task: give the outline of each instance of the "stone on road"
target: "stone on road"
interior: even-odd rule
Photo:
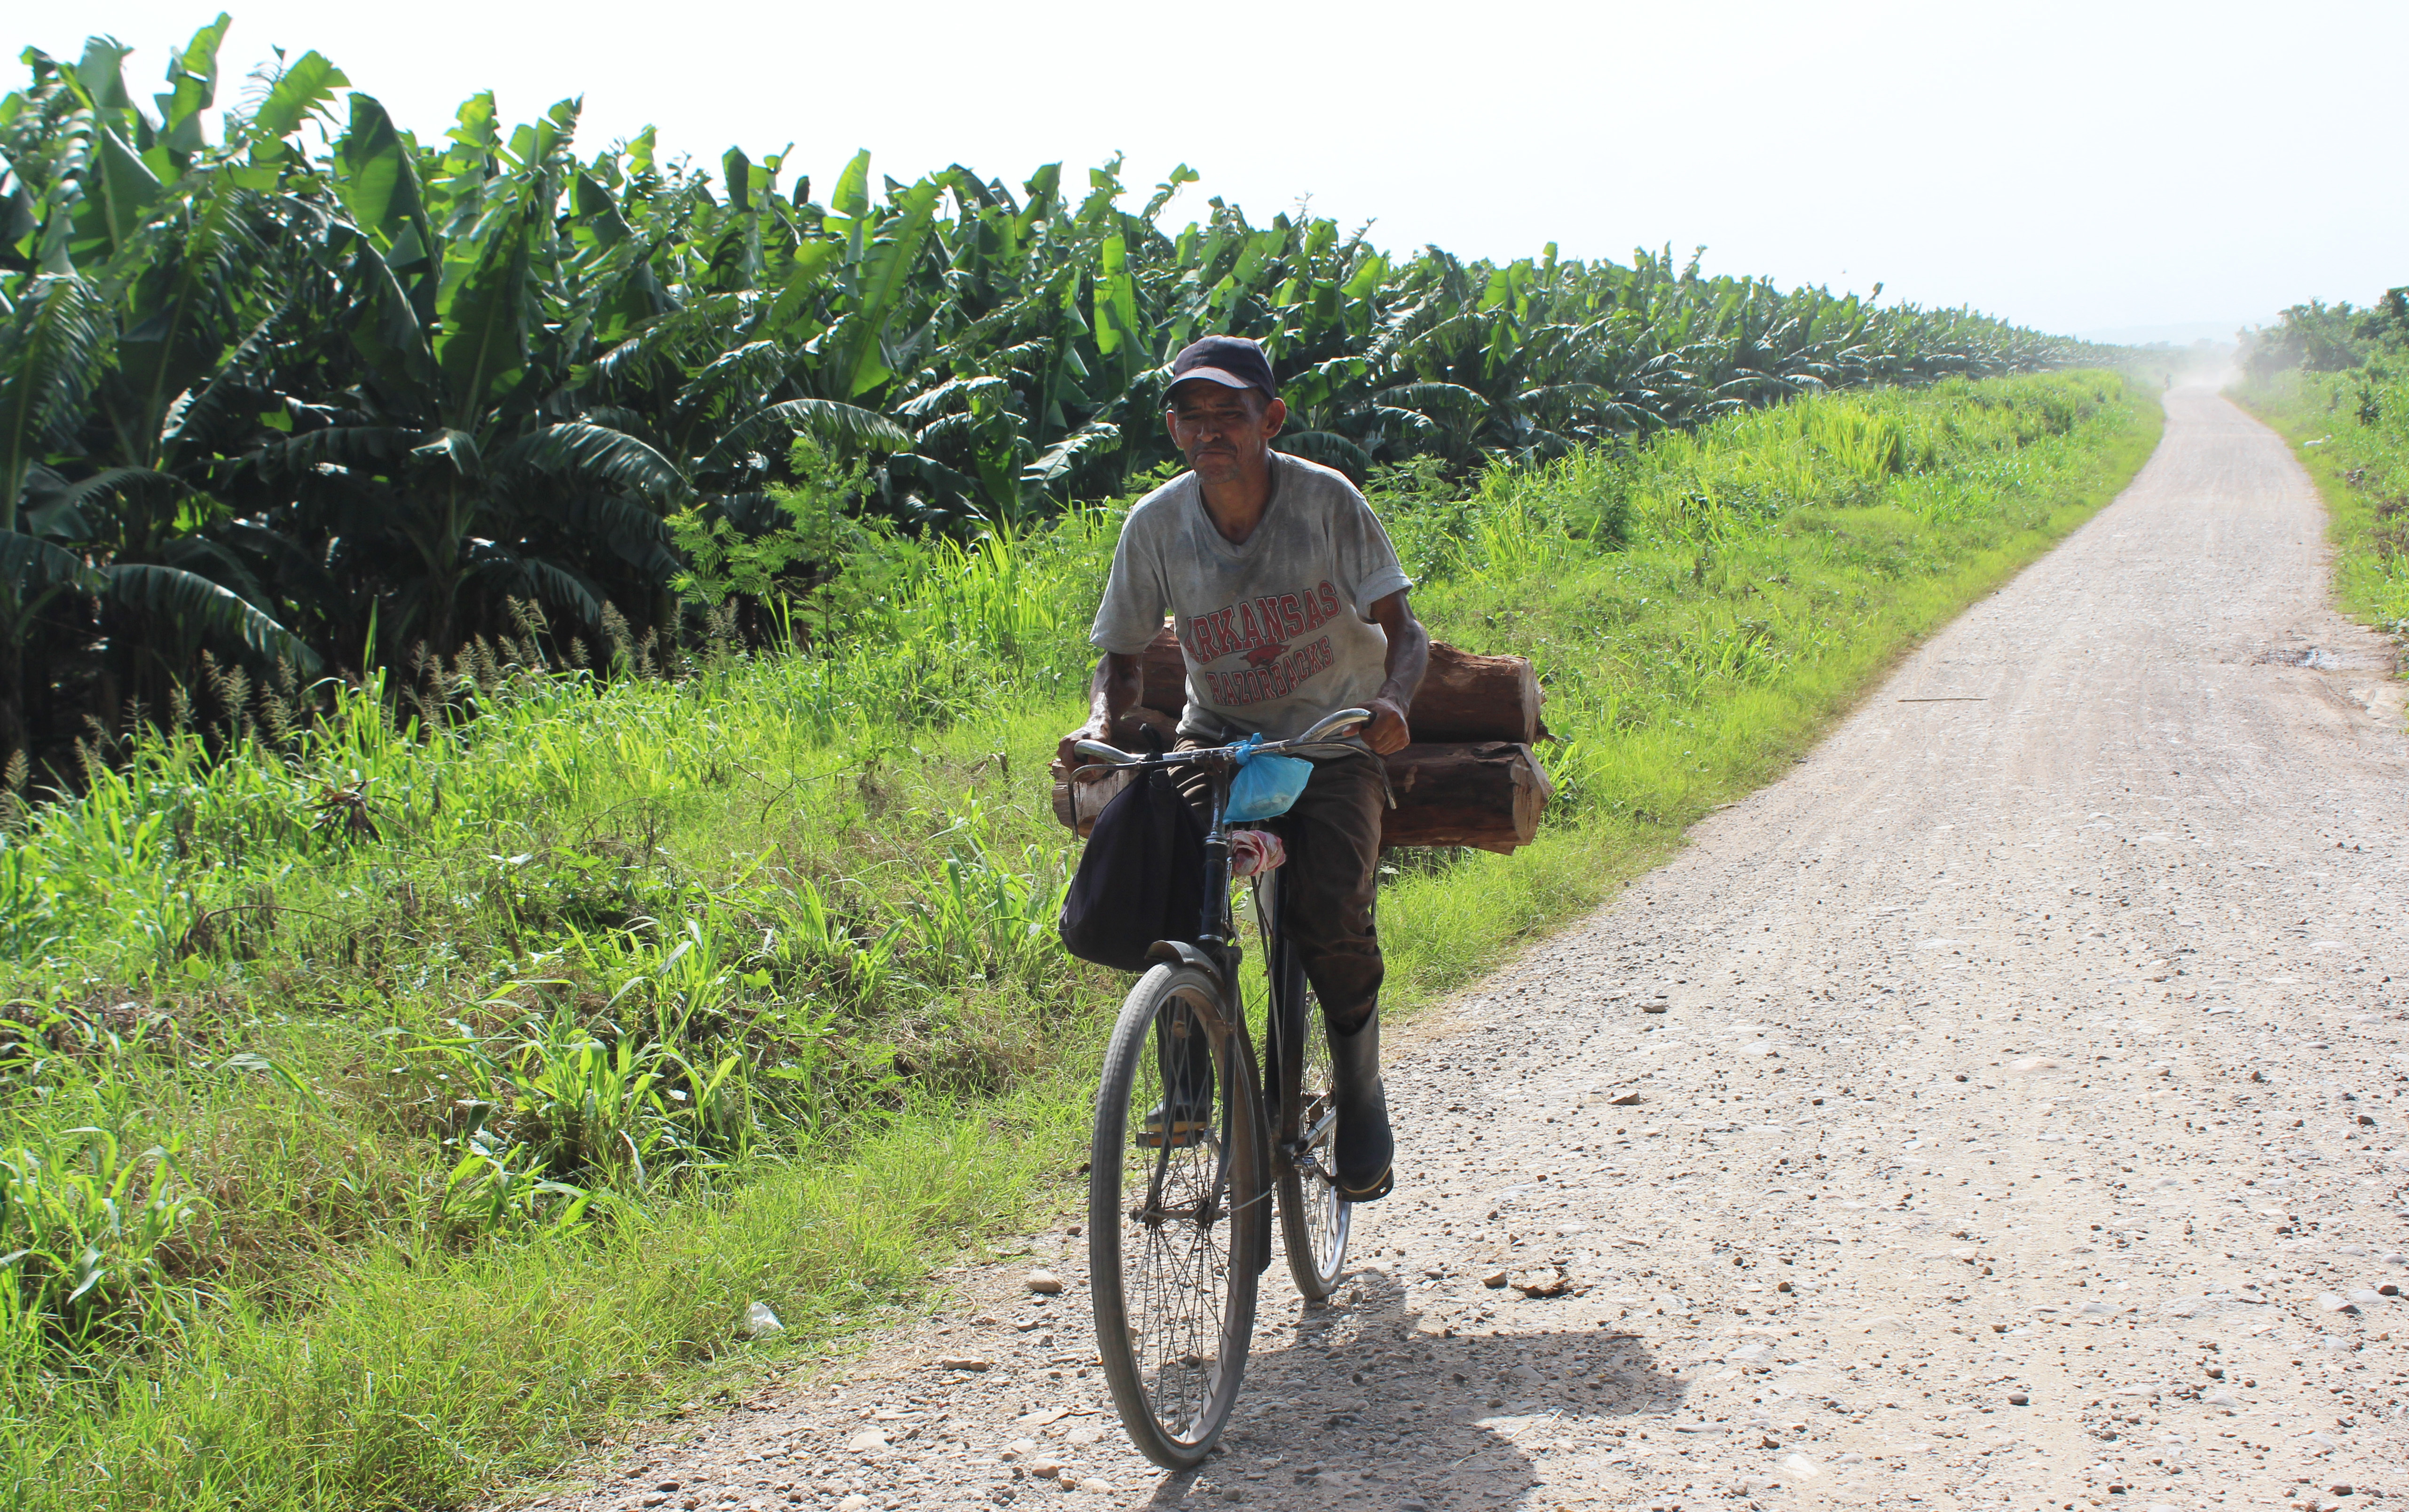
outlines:
[[[2282,441],[2209,390],[2172,392],[2166,440],[2131,489],[2048,556],[1935,637],[1788,777],[1696,828],[1689,849],[1611,904],[1398,1036],[1387,1080],[1401,1130],[1396,1194],[1356,1214],[1352,1275],[1328,1307],[1305,1307],[1272,1267],[1241,1400],[1220,1450],[1196,1476],[1164,1476],[1128,1447],[1095,1364],[1085,1293],[1031,1296],[1035,1277],[1002,1265],[971,1274],[947,1313],[770,1410],[745,1414],[557,1505],[624,1506],[674,1476],[686,1506],[972,1507],[1017,1504],[1400,1508],[1573,1507],[2254,1508],[2408,1495],[2403,1115],[2409,767],[2391,645],[2330,611],[2322,507]],[[1080,1241],[1045,1235],[1036,1260],[1081,1274]]]

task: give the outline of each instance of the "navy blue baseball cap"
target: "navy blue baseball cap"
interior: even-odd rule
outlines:
[[[1205,380],[1234,389],[1256,389],[1268,399],[1278,397],[1271,365],[1260,343],[1250,338],[1218,335],[1202,338],[1182,349],[1172,363],[1172,389],[1190,380]]]

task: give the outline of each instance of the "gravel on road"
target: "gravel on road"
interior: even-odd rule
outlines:
[[[1936,636],[1789,776],[1699,826],[1682,855],[1510,969],[1395,1034],[1389,1085],[1401,1129],[1398,1191],[1357,1215],[1353,1275],[1329,1307],[1305,1308],[1273,1266],[1241,1402],[1220,1451],[1197,1474],[1166,1476],[1129,1450],[1094,1365],[1082,1244],[1067,1224],[959,1277],[942,1313],[825,1378],[643,1452],[544,1506],[706,1509],[1233,1505],[1271,1508],[2330,1508],[2409,1496],[2407,1247],[2409,761],[2392,644],[2330,611],[2321,504],[2282,441],[2213,391],[2174,390],[2163,445],[2131,488],[2054,553]],[[1564,1289],[1534,1297],[1507,1283],[1552,1267]]]

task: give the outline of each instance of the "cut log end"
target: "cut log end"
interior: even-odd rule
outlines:
[[[1051,810],[1058,821],[1086,840],[1105,803],[1126,786],[1133,774],[1102,766],[1083,767],[1075,777],[1058,757],[1047,765],[1053,780],[1050,792]],[[1114,742],[1126,752],[1168,751],[1176,740],[1176,721],[1156,709],[1140,706],[1124,714],[1114,729]]]
[[[1397,806],[1385,813],[1382,846],[1464,846],[1506,855],[1533,840],[1553,789],[1528,745],[1517,742],[1413,744],[1385,759]]]
[[[1527,745],[1546,736],[1540,713],[1545,698],[1531,662],[1525,657],[1481,655],[1434,641],[1427,670],[1408,713],[1414,741],[1426,743],[1506,741]]]

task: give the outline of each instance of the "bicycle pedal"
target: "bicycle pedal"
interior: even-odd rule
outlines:
[[[1202,1119],[1188,1118],[1173,1120],[1167,1144],[1173,1148],[1187,1148],[1196,1145],[1208,1131],[1208,1125]],[[1150,1115],[1142,1130],[1135,1135],[1134,1142],[1141,1148],[1158,1149],[1165,1146],[1166,1139],[1164,1129],[1160,1116]]]

